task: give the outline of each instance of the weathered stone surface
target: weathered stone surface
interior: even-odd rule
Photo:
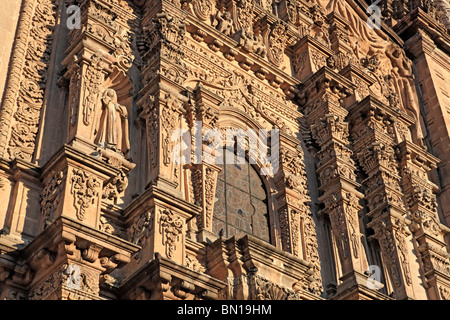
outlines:
[[[397,2],[381,0],[381,28],[370,28],[365,10],[370,4],[360,0],[294,0],[270,1],[248,0],[79,0],[17,0],[0,11],[0,231],[0,299],[228,299],[278,300],[347,299],[413,299],[448,300],[450,296],[450,199],[450,88],[450,6],[446,0]],[[271,159],[277,159],[276,165],[261,158],[263,131]]]

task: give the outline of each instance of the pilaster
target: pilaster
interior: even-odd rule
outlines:
[[[362,237],[358,212],[362,209],[358,202],[364,196],[356,189],[361,186],[356,180],[355,167],[352,157],[353,153],[349,141],[349,128],[346,119],[348,112],[344,107],[344,100],[351,95],[355,87],[350,81],[325,66],[308,79],[300,88],[300,102],[304,105],[306,120],[310,128],[313,139],[317,144],[320,150],[316,153],[317,163],[317,171],[320,183],[319,190],[321,194],[319,200],[325,205],[320,214],[327,214],[330,218],[332,231],[337,248],[343,280],[354,282],[356,278],[347,276],[356,272],[362,276],[368,267],[366,255],[361,241]],[[338,286],[338,295],[342,292]],[[348,283],[341,285],[348,288]]]
[[[367,215],[372,220],[368,223],[368,227],[373,228],[375,232],[374,237],[379,241],[384,262],[386,263],[389,276],[394,286],[394,290],[397,299],[414,299],[419,292],[415,292],[417,284],[413,284],[413,276],[419,272],[411,269],[411,261],[413,261],[413,249],[410,243],[411,233],[408,227],[410,223],[407,213],[403,191],[401,187],[401,177],[395,151],[395,141],[410,140],[411,138],[409,130],[403,131],[397,129],[402,128],[407,128],[413,124],[413,120],[397,110],[392,109],[371,96],[350,107],[351,116],[349,118],[353,125],[351,133],[354,140],[353,148],[359,162],[367,176],[363,183],[366,187],[364,191],[368,209]]]

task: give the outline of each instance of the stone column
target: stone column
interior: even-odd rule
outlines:
[[[133,49],[129,37],[132,32],[128,21],[137,18],[116,4],[105,5],[98,0],[81,1],[81,28],[71,30],[67,55],[63,63],[67,70],[63,77],[69,80],[69,102],[67,143],[43,166],[41,176],[44,186],[41,196],[41,214],[39,227],[42,232],[25,250],[26,261],[34,276],[30,286],[29,297],[35,299],[56,298],[81,298],[94,299],[100,297],[100,285],[113,270],[129,262],[131,254],[137,252],[137,247],[124,240],[111,236],[112,230],[106,230],[102,224],[104,202],[113,206],[126,187],[128,172],[134,168],[128,157],[130,148],[129,133],[129,115],[132,111],[130,92],[132,88],[127,72],[132,67]],[[51,293],[52,288],[58,288],[59,292]],[[124,13],[120,17],[116,12]]]
[[[438,192],[438,187],[428,179],[428,173],[432,170],[436,168],[439,160],[418,146],[407,141],[402,141],[398,146],[397,150],[400,161],[400,168],[402,179],[402,185],[410,212],[408,217],[411,221],[410,228],[413,234],[416,254],[420,260],[421,272],[423,283],[427,291],[429,300],[447,299],[446,293],[450,292],[450,284],[448,276],[444,276],[450,266],[450,256],[447,252],[446,245],[444,237],[450,232],[449,228],[440,223],[437,211],[437,207],[436,192]]]
[[[353,154],[349,140],[349,130],[346,118],[348,112],[344,107],[344,99],[351,94],[355,87],[350,81],[324,66],[300,86],[300,101],[304,106],[306,120],[310,128],[313,139],[317,143],[319,150],[315,155],[318,160],[317,171],[320,184],[319,191],[321,195],[318,199],[325,205],[320,213],[329,215],[334,240],[339,256],[339,264],[342,271],[342,283],[338,288],[337,297],[342,293],[354,290],[357,283],[364,286],[367,278],[364,274],[368,267],[366,254],[361,241],[362,236],[358,212],[361,208],[359,202],[363,195],[356,189],[361,186],[356,180],[355,165],[352,159]]]
[[[413,121],[410,117],[385,105],[370,95],[349,109],[350,115],[349,119],[352,123],[351,134],[354,141],[353,148],[359,162],[367,176],[363,183],[366,187],[364,191],[368,209],[367,215],[371,220],[367,225],[375,231],[374,237],[379,241],[384,262],[394,288],[396,299],[402,299],[415,298],[416,294],[420,294],[418,290],[417,283],[413,284],[413,279],[419,270],[412,269],[410,262],[414,259],[412,250],[411,233],[408,229],[407,209],[405,206],[403,193],[401,187],[401,178],[395,151],[395,135],[399,128],[411,126]],[[402,137],[406,138],[411,133],[404,131]],[[401,127],[397,122],[403,123]]]
[[[195,202],[202,206],[202,214],[197,217],[198,240],[202,242],[212,242],[219,236],[212,233],[212,222],[215,194],[218,174],[222,169],[217,165],[216,151],[223,149],[222,141],[223,137],[221,131],[217,131],[221,137],[220,142],[215,141],[215,145],[211,147],[212,141],[218,138],[214,136],[206,137],[208,130],[214,129],[218,118],[218,107],[223,99],[214,94],[199,84],[193,93],[193,104],[188,105],[187,111],[190,115],[188,119],[191,137],[193,137],[192,146],[193,159],[191,164],[184,167],[191,169],[191,178]],[[234,149],[234,140],[232,146]]]
[[[317,246],[317,239],[315,225],[310,208],[311,204],[305,172],[304,158],[303,151],[298,140],[285,134],[280,131],[280,169],[274,176],[274,182],[277,189],[278,212],[281,236],[281,243],[283,250],[309,262],[311,265],[311,275],[308,279],[308,282],[299,281],[298,286],[301,287],[306,285],[308,290],[319,296],[323,291],[322,281],[320,271],[321,270]]]

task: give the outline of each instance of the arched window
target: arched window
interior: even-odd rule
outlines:
[[[238,238],[248,234],[270,243],[270,231],[269,216],[267,194],[264,184],[259,175],[257,170],[247,161],[243,164],[227,164],[224,157],[224,164],[219,166],[223,169],[218,176],[215,199],[213,218],[213,231],[216,235],[223,228],[223,236],[228,238],[234,236]]]

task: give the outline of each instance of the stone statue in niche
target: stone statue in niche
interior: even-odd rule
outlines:
[[[128,130],[128,116],[126,107],[119,104],[116,91],[110,88],[105,90],[102,96],[101,101],[102,108],[98,120],[95,143],[101,148],[110,149],[123,155],[126,157],[130,148]]]
[[[415,89],[414,77],[412,73],[412,63],[406,56],[403,50],[397,45],[392,43],[387,46],[385,53],[392,63],[392,67],[391,71],[393,84],[392,84],[399,96],[405,108],[403,111],[412,116],[417,122],[415,128],[415,135],[417,140],[416,142],[423,147],[423,142],[422,140],[424,137],[422,128],[423,122],[419,108],[419,104]]]

